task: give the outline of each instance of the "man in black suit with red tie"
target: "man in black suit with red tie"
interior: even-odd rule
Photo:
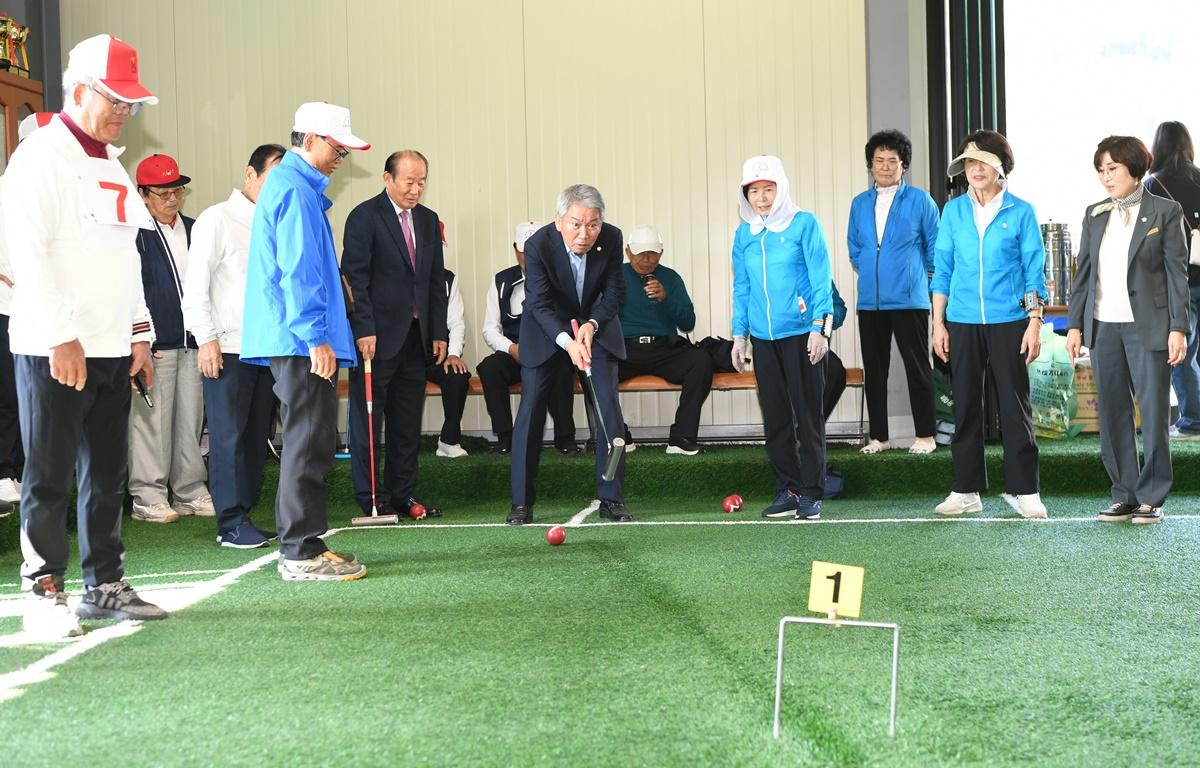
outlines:
[[[625,357],[624,339],[618,315],[623,294],[623,236],[617,227],[603,222],[604,202],[597,188],[580,184],[566,188],[558,197],[555,222],[538,230],[525,243],[526,288],[524,309],[520,325],[522,380],[522,393],[513,436],[512,484],[512,506],[505,522],[512,525],[532,523],[536,481],[549,392],[555,382],[555,370],[563,354],[581,371],[590,364],[601,415],[610,435],[624,424],[617,395],[617,361]],[[602,479],[609,447],[603,439],[597,440],[596,475],[601,517],[619,523],[633,520],[623,501],[624,457],[613,480]],[[578,321],[578,331],[573,331],[572,321]]]
[[[350,320],[361,364],[349,371],[349,419],[352,472],[356,498],[364,513],[370,514],[372,498],[369,441],[362,359],[373,360],[374,435],[377,442],[382,434],[381,421],[387,422],[386,458],[378,498],[381,514],[393,513],[405,517],[418,500],[414,497],[426,373],[426,350],[441,364],[447,353],[447,309],[442,241],[437,213],[419,204],[425,185],[429,163],[418,151],[406,150],[393,153],[385,162],[384,191],[354,208],[345,224],[342,270],[354,300]],[[442,511],[425,503],[427,516],[439,516]],[[376,462],[381,456],[376,444]]]

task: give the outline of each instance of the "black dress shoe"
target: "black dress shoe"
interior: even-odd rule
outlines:
[[[600,504],[599,511],[600,517],[615,522],[632,522],[633,518],[623,502],[602,500]]]
[[[493,455],[507,455],[511,454],[511,445],[507,443],[499,442],[491,446],[489,453]]]
[[[523,525],[532,523],[533,520],[532,505],[517,505],[513,504],[505,522],[510,525]]]
[[[428,518],[441,517],[443,513],[441,509],[424,503],[414,497],[410,497],[407,502],[397,507],[394,513],[399,515],[403,518],[409,518],[412,505],[419,503],[425,507],[425,516]]]
[[[571,457],[576,457],[581,455],[582,451],[578,444],[573,441],[569,442],[556,444],[555,449],[556,452],[561,455]]]

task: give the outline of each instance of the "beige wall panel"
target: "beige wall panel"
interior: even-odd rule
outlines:
[[[444,2],[361,2],[350,2],[353,15],[364,22],[353,26],[354,40],[349,64],[351,105],[356,126],[373,147],[355,165],[365,173],[354,177],[342,217],[358,203],[383,191],[381,177],[387,157],[398,149],[417,149],[429,159],[429,175],[423,203],[437,212],[446,225],[445,265],[456,273],[465,307],[466,339],[464,359],[472,370],[489,351],[481,338],[484,299],[494,273],[516,262],[511,246],[514,223],[544,212],[527,210],[525,99],[523,76],[521,6],[517,0],[488,3],[460,0]],[[491,428],[482,399],[469,397],[462,426],[468,430]],[[439,399],[426,402],[423,430],[440,430],[443,413]]]
[[[865,23],[862,2],[756,0],[736,4],[711,0],[704,4],[706,108],[709,180],[709,239],[713,243],[712,288],[708,303],[713,327],[729,333],[731,281],[728,254],[738,219],[736,203],[742,163],[753,154],[777,154],[783,161],[796,203],[817,215],[828,242],[835,279],[847,303],[853,308],[853,278],[845,245],[846,219],[851,198],[863,187],[861,148],[866,138]],[[728,394],[729,405],[713,414],[717,423],[758,423],[762,419],[753,393]],[[859,365],[853,310],[832,343],[848,367]],[[848,395],[832,418],[837,421],[857,419],[856,399]]]
[[[294,109],[301,101],[325,99],[351,107],[356,132],[374,145],[343,164],[330,187],[335,238],[352,207],[380,191],[383,162],[395,148],[419,148],[432,163],[425,201],[447,223],[447,263],[459,276],[467,314],[466,360],[472,369],[487,352],[479,332],[486,289],[495,271],[511,263],[511,225],[524,218],[552,219],[556,192],[577,180],[596,184],[606,196],[608,219],[626,231],[646,222],[659,226],[667,244],[663,262],[682,274],[697,307],[696,337],[729,334],[731,280],[729,258],[741,164],[751,154],[767,152],[782,156],[798,203],[819,217],[831,247],[835,276],[848,303],[854,301],[844,239],[849,199],[866,184],[859,157],[867,122],[863,3],[820,0],[670,0],[609,2],[581,11],[550,0],[448,0],[438,3],[384,0],[205,0],[63,0],[63,51],[85,36],[108,30],[139,47],[145,82],[163,101],[135,118],[124,138],[128,168],[153,150],[174,153],[194,182],[187,208],[192,215],[228,195],[254,145],[287,141]],[[702,425],[757,424],[762,420],[753,393],[715,393],[706,407]],[[679,399],[666,394],[622,397],[631,425],[666,429]],[[858,364],[853,314],[833,342],[848,365]],[[490,427],[481,398],[470,398],[463,426],[469,431]],[[423,427],[434,431],[441,423],[440,403],[429,402]],[[857,418],[849,396],[834,419]],[[583,403],[577,401],[576,424],[585,425]]]
[[[549,0],[527,0],[525,7],[526,41],[526,80],[529,97],[530,177],[531,208],[551,215],[557,193],[572,182],[595,184],[606,197],[606,219],[627,234],[642,223],[659,227],[666,244],[663,262],[680,273],[692,294],[707,296],[709,263],[706,230],[705,160],[702,19],[698,0],[676,0],[650,3],[625,0],[595,6],[582,16],[576,7]],[[677,395],[622,395],[626,421],[635,426],[670,425],[678,399]],[[710,335],[709,319],[701,309],[696,329],[700,336]],[[631,38],[630,20],[637,18],[637,34]],[[586,35],[577,34],[584,24],[591,28]]]

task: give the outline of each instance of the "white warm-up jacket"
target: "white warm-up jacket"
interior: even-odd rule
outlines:
[[[184,324],[200,345],[217,339],[222,353],[237,354],[241,352],[241,343],[248,255],[255,204],[236,188],[227,199],[204,210],[193,225],[188,267],[182,304]]]
[[[138,229],[152,227],[151,216],[118,158],[124,148],[107,147],[108,159],[90,158],[68,128],[57,117],[23,141],[10,160],[3,183],[2,206],[14,287],[10,325],[10,342],[12,353],[47,357],[51,347],[77,339],[88,358],[111,358],[129,356],[132,342],[153,341],[153,330],[143,291],[140,256],[135,243]]]

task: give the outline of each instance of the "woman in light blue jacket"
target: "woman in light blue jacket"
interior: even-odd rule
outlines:
[[[951,177],[964,173],[969,189],[944,206],[935,251],[935,271],[931,286],[935,353],[950,364],[956,428],[952,444],[954,475],[952,491],[935,512],[946,515],[982,511],[979,492],[987,488],[983,433],[984,409],[984,371],[990,372],[995,383],[1004,451],[1005,499],[1025,518],[1045,518],[1047,513],[1039,492],[1039,457],[1032,422],[1027,365],[1039,355],[1043,304],[1047,297],[1044,274],[1044,250],[1033,206],[1008,192],[1006,180],[1014,165],[1011,147],[1001,134],[983,129],[967,136],[947,171]]]
[[[934,392],[929,355],[929,279],[934,269],[934,247],[938,230],[938,208],[928,193],[905,183],[903,177],[911,161],[912,143],[901,131],[887,130],[872,134],[866,145],[866,161],[874,182],[871,188],[852,199],[847,234],[850,259],[858,279],[858,324],[865,380],[865,394],[870,420],[870,439],[860,452],[871,455],[890,449],[887,406],[889,369],[893,335],[904,364],[916,436],[909,453],[928,454],[935,450]]]
[[[824,422],[822,408],[826,355],[833,322],[832,286],[828,251],[820,226],[813,214],[800,210],[790,198],[788,181],[779,158],[763,155],[746,160],[738,196],[739,213],[744,222],[736,229],[733,245],[733,365],[741,372],[746,356],[748,337],[754,348],[756,384],[763,416],[766,448],[779,480],[776,500],[762,512],[764,517],[820,518],[825,462]]]

